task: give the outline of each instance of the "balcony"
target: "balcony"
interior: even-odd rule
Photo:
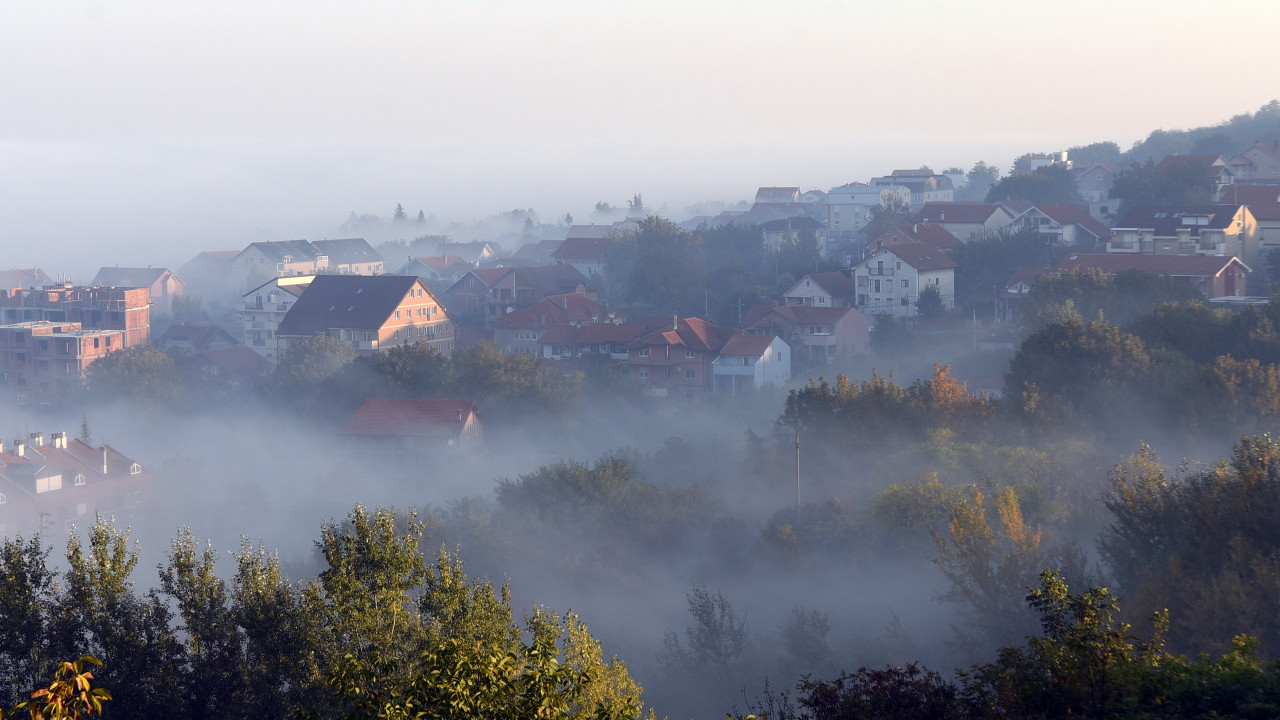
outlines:
[[[894,276],[894,268],[867,268],[868,275],[877,277],[882,276]]]

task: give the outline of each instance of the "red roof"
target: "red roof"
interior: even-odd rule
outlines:
[[[957,263],[951,259],[940,249],[924,245],[899,244],[886,249],[918,271],[939,270],[958,267]]]
[[[1113,274],[1128,270],[1133,270],[1176,277],[1217,277],[1233,263],[1237,263],[1247,271],[1251,270],[1235,256],[1198,256],[1110,253],[1100,254],[1075,254],[1065,258],[1055,267],[1058,272],[1080,268],[1095,268],[1107,274]]]
[[[380,436],[425,436],[456,435],[464,424],[458,419],[467,420],[473,413],[478,415],[478,407],[473,400],[448,399],[405,399],[367,398],[341,431],[345,435]]]
[[[731,355],[753,357],[760,357],[771,344],[775,338],[771,336],[753,335],[741,333],[733,336],[728,340],[720,351],[720,355]]]
[[[1256,220],[1275,220],[1280,219],[1280,185],[1248,185],[1232,184],[1224,187],[1221,200],[1225,203],[1240,204],[1246,205]]]
[[[683,346],[691,350],[706,352],[718,352],[732,333],[729,329],[720,327],[700,318],[676,318],[674,323],[652,331],[638,338],[633,344],[637,346],[667,345],[672,346]]]
[[[834,297],[852,297],[856,295],[856,288],[852,279],[843,272],[837,271],[813,273],[805,277],[816,283]]]
[[[611,316],[616,316],[616,311],[582,294],[570,293],[549,296],[529,307],[516,310],[503,316],[495,323],[495,327],[522,328],[548,327],[550,326],[608,322]]]
[[[569,237],[551,254],[554,259],[569,262],[577,261],[594,262],[603,262],[607,250],[612,242],[611,238],[583,237]]]

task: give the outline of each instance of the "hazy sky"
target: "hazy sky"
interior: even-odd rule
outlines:
[[[0,203],[5,267],[39,265],[52,274],[112,263],[179,265],[201,249],[239,249],[252,240],[331,236],[350,211],[387,215],[396,203],[456,221],[531,206],[547,221],[571,212],[584,219],[598,199],[618,204],[640,191],[650,206],[679,211],[700,200],[747,200],[759,185],[831,186],[926,162],[937,169],[984,160],[1005,169],[1020,153],[1113,139],[1125,149],[1154,129],[1205,126],[1257,108],[1280,94],[1267,79],[1280,64],[1280,47],[1249,30],[1280,22],[1280,2],[1026,2],[1022,0],[814,2],[338,2],[273,0],[208,2],[0,2]]]

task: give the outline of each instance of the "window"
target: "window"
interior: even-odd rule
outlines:
[[[401,310],[397,309],[394,314],[395,319],[399,320],[400,318],[401,320]]]
[[[905,288],[909,288],[909,280],[905,279],[904,279],[902,280],[901,281],[901,287]]]
[[[648,368],[640,368],[638,372],[638,377],[641,379],[648,379],[649,375],[649,371]]]
[[[685,358],[692,359],[696,357],[696,352],[688,348],[685,352]]]
[[[74,485],[79,486],[85,485],[86,479],[84,474],[77,474],[74,479]]]
[[[904,298],[901,298],[900,305],[903,306],[908,306],[908,300],[906,297],[902,297]]]
[[[393,339],[399,339],[400,335],[400,331],[398,329],[393,331]]]
[[[130,474],[135,475],[139,474],[143,471],[139,463],[133,463],[130,467]]]
[[[641,348],[638,352],[638,357],[645,358],[650,357],[650,352],[649,348]]]
[[[685,378],[691,380],[695,379],[696,375],[696,370],[691,368],[690,369],[686,369],[685,374]]]

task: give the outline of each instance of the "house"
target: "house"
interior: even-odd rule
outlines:
[[[1071,170],[1071,174],[1075,182],[1077,192],[1082,200],[1087,203],[1094,203],[1107,200],[1110,196],[1110,191],[1117,173],[1116,168],[1111,163],[1097,163],[1087,167],[1076,167]]]
[[[549,328],[539,336],[538,343],[541,357],[556,360],[578,360],[586,358],[604,358],[619,362],[627,360],[629,356],[628,347],[638,339],[664,323],[651,319],[646,321],[611,323],[593,323],[578,325],[562,325]]]
[[[290,240],[284,241],[254,242],[238,253],[230,262],[229,275],[233,288],[240,292],[259,286],[275,277],[301,276],[317,275],[328,268],[328,257],[322,258],[311,243],[305,240]]]
[[[297,275],[270,279],[245,293],[236,305],[236,316],[242,324],[242,343],[273,364],[279,361],[280,347],[275,335],[280,323],[316,275]]]
[[[611,225],[571,225],[565,239],[552,253],[554,262],[570,264],[588,278],[596,278],[603,274],[608,248],[614,243],[616,231]]]
[[[193,354],[204,350],[241,346],[241,342],[220,326],[212,324],[191,324],[183,323],[172,325],[166,329],[157,344],[163,350],[178,350],[189,354]]]
[[[863,312],[851,307],[822,307],[810,305],[756,305],[749,309],[739,327],[748,334],[782,339],[792,349],[792,361],[811,365],[827,363],[839,356],[848,356],[869,351],[870,320]]]
[[[482,264],[495,260],[498,256],[498,250],[493,244],[487,241],[477,241],[457,242],[450,241],[438,243],[434,254],[445,255],[456,255],[471,263]]]
[[[995,298],[995,316],[1002,323],[1010,323],[1016,318],[1019,304],[1025,299],[1040,276],[1047,274],[1050,271],[1042,267],[1024,267],[1018,268]]]
[[[127,522],[137,518],[154,483],[154,478],[139,462],[106,445],[94,447],[77,438],[68,438],[65,432],[52,433],[49,444],[45,443],[43,433],[36,432],[11,443],[0,442],[0,535],[47,532],[53,528],[62,533],[73,525],[90,523],[96,512]]]
[[[556,260],[554,256],[555,251],[563,244],[564,239],[546,239],[535,242],[527,242],[519,247],[514,254],[502,260],[503,264],[511,266],[530,266],[554,264]]]
[[[1180,279],[1188,282],[1208,298],[1244,295],[1247,274],[1252,270],[1235,256],[1134,254],[1104,253],[1100,254],[1077,254],[1066,256],[1053,270],[1058,273],[1080,268],[1094,268],[1110,276],[1128,270],[1133,270]]]
[[[0,324],[10,324],[29,321],[45,321],[57,323],[78,323],[83,330],[119,330],[123,332],[124,347],[131,347],[146,344],[150,342],[150,292],[144,288],[114,288],[90,286],[76,286],[67,281],[35,288],[0,290]]]
[[[119,330],[84,330],[79,323],[33,320],[0,326],[0,406],[21,409],[59,410],[68,406],[77,400],[90,365],[99,358],[124,347],[124,333]]]
[[[993,237],[1013,221],[1013,214],[1003,205],[995,203],[974,203],[928,202],[910,218],[912,224],[934,223],[940,225],[963,242],[968,242]]]
[[[831,188],[827,194],[827,215],[826,220],[829,242],[848,242],[854,240],[871,219],[872,210],[877,207],[899,203],[904,206],[911,205],[911,190],[902,185],[874,186],[864,183],[853,182],[845,185]]]
[[[271,372],[273,366],[271,362],[250,348],[238,344],[238,346],[202,350],[194,356],[192,363],[207,384],[222,384],[233,390],[253,388],[260,384]]]
[[[945,175],[939,175],[923,170],[893,170],[889,176],[871,178],[870,185],[877,187],[906,187],[910,192],[910,205],[913,210],[919,210],[927,203],[936,202],[949,203],[954,200],[954,187],[950,178]]]
[[[1245,204],[1214,204],[1210,205],[1139,205],[1130,210],[1111,231],[1107,253],[1136,254],[1237,256],[1248,268],[1260,263],[1257,220]]]
[[[811,237],[814,241],[819,256],[826,256],[827,232],[824,223],[814,218],[805,216],[797,216],[762,222],[757,228],[762,232],[764,249],[770,253],[776,253],[785,247],[798,245],[802,239]]]
[[[936,248],[944,253],[964,244],[942,225],[930,223],[917,223],[911,225],[895,226],[867,244],[866,248],[868,255],[882,248],[903,245],[921,245]]]
[[[320,275],[315,277],[286,313],[275,331],[281,357],[293,341],[321,334],[346,342],[359,353],[371,353],[397,345],[425,342],[449,357],[454,349],[454,325],[444,307],[417,276]]]
[[[463,320],[492,327],[503,315],[532,305],[551,295],[587,292],[589,279],[572,265],[558,264],[554,265],[510,268],[481,268],[470,272],[447,290],[451,311],[457,313]]]
[[[151,307],[166,315],[172,315],[174,299],[181,296],[184,291],[184,282],[171,271],[165,268],[124,268],[116,267],[101,267],[90,284],[98,287],[147,288],[150,293]]]
[[[1280,141],[1271,141],[1267,142],[1255,142],[1253,146],[1232,158],[1229,163],[1235,178],[1236,182],[1254,184],[1280,184]]]
[[[184,281],[184,293],[207,299],[212,304],[222,304],[226,295],[237,296],[242,288],[231,284],[231,263],[240,251],[203,251],[177,268],[176,272]]]
[[[550,329],[563,326],[579,327],[583,325],[598,323],[614,324],[622,322],[625,318],[612,309],[584,293],[569,293],[548,296],[531,306],[504,315],[494,324],[494,344],[506,354],[517,354],[542,355],[542,348],[539,341],[542,335]]]
[[[781,338],[740,333],[730,337],[712,363],[713,391],[718,394],[735,395],[743,392],[784,385],[791,378],[791,365],[790,348]]]
[[[825,307],[852,306],[856,299],[856,291],[852,279],[842,271],[807,274],[783,294],[786,305],[799,305]]]
[[[1224,203],[1245,205],[1256,224],[1257,265],[1250,266],[1260,269],[1264,266],[1270,267],[1269,255],[1272,250],[1280,249],[1280,184],[1270,185],[1245,185],[1237,183],[1225,188],[1222,199]],[[1271,288],[1268,294],[1276,289]],[[1269,277],[1270,273],[1262,273]]]
[[[754,205],[792,205],[801,203],[801,195],[799,187],[759,187],[754,199]]]
[[[475,268],[475,264],[456,255],[423,256],[410,257],[406,263],[395,270],[392,274],[401,275],[414,275],[423,279],[434,292],[444,293],[449,287]]]
[[[857,292],[857,307],[869,315],[887,314],[899,317],[913,317],[917,315],[917,303],[922,290],[931,286],[939,293],[944,309],[954,308],[954,270],[958,265],[939,249],[921,245],[902,244],[882,248],[854,267],[853,273]]]
[[[434,451],[477,449],[483,445],[483,429],[477,404],[473,400],[457,399],[417,399],[366,398],[341,430],[341,434],[349,440],[352,446],[368,451],[411,455],[428,454]]]
[[[691,397],[705,393],[711,389],[712,363],[733,332],[702,319],[674,317],[671,322],[643,334],[627,346],[628,357],[624,364],[625,376],[627,380],[640,386],[646,394],[662,397],[673,396]]]
[[[343,238],[311,241],[318,257],[327,258],[327,262],[320,272],[342,274],[377,275],[385,272],[385,261],[377,251],[363,238]]]
[[[1010,228],[1023,229],[1034,229],[1042,240],[1053,245],[1083,248],[1103,248],[1110,239],[1111,233],[1110,228],[1095,219],[1087,213],[1074,205],[1062,204],[1046,204],[1032,207],[1015,217],[1010,224]]]
[[[8,291],[16,289],[41,287],[47,284],[52,284],[53,280],[39,268],[30,268],[28,269],[20,269],[0,270],[0,289]]]

